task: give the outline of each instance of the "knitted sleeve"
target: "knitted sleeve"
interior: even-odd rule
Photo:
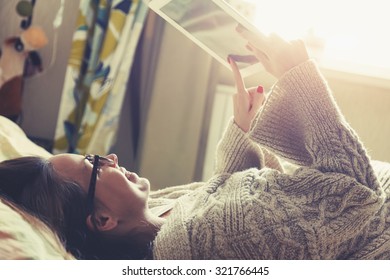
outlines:
[[[316,169],[322,172],[337,172],[355,178],[361,184],[367,186],[379,194],[380,188],[365,150],[355,133],[347,123],[337,107],[330,90],[314,61],[310,60],[292,69],[282,77],[274,87],[250,135],[251,139],[263,145],[280,156],[296,164]]]
[[[237,126],[232,118],[229,123],[222,138],[218,144],[217,148],[215,165],[214,174],[231,173],[245,170],[254,167],[260,169],[263,167],[267,167],[281,171],[283,171],[283,166],[277,157],[271,152],[261,147],[250,139],[248,133],[245,133]]]
[[[277,178],[279,188],[272,189],[275,193],[270,197],[289,203],[285,205],[294,205],[299,209],[296,216],[290,217],[289,221],[295,219],[308,238],[304,244],[309,244],[310,250],[316,248],[311,254],[315,255],[337,257],[350,253],[365,242],[364,229],[370,225],[381,208],[385,200],[385,193],[379,184],[367,154],[357,135],[343,117],[336,103],[326,82],[314,61],[309,60],[288,71],[274,86],[259,116],[258,120],[250,134],[250,138],[280,156],[296,164],[303,166],[287,179]],[[285,212],[293,213],[291,209]],[[271,215],[271,221],[276,218]],[[327,254],[333,250],[336,253]]]
[[[243,132],[235,123],[232,117],[227,127],[222,138],[218,144],[216,154],[214,174],[231,173],[244,170],[253,167],[262,168],[264,165],[264,159],[262,151],[259,146],[254,143],[248,138],[248,134]]]

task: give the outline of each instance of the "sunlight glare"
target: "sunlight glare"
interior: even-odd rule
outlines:
[[[387,69],[386,78],[390,78],[390,19],[388,15],[387,0],[314,0],[296,0],[292,1],[286,0],[253,0],[249,3],[255,3],[256,9],[253,24],[264,34],[276,33],[287,40],[299,38],[304,38],[310,50],[320,54],[320,60],[335,63],[346,63],[373,66]]]

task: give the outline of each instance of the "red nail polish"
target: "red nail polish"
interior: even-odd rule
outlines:
[[[264,92],[264,89],[261,85],[257,87],[257,92],[260,93],[260,94]]]

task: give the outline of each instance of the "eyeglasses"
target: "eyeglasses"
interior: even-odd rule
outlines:
[[[95,189],[96,187],[97,174],[100,167],[114,165],[115,163],[114,161],[106,157],[98,156],[100,155],[95,155],[87,154],[86,156],[85,154],[85,159],[89,161],[93,166],[92,172],[89,185],[87,199],[87,205],[88,213],[92,213],[94,204]]]

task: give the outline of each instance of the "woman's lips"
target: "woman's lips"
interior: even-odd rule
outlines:
[[[140,178],[136,173],[128,171],[123,167],[120,167],[120,169],[127,179],[128,180],[131,182],[140,186],[140,190],[144,191],[148,190],[150,184],[148,180],[144,178]]]
[[[120,168],[122,169],[122,171],[128,180],[134,183],[137,183],[139,180],[139,178],[137,174],[133,172],[128,171],[124,168]]]

